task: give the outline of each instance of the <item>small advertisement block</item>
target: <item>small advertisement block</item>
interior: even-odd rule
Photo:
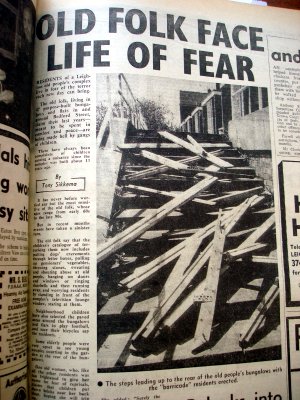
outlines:
[[[284,261],[286,288],[286,298],[287,306],[291,307],[300,305],[300,219],[300,195],[299,186],[300,166],[300,162],[284,161],[279,164],[280,196],[281,208],[282,230]]]
[[[299,384],[300,376],[300,317],[288,317],[287,320],[287,330],[288,336],[287,340],[288,346],[288,367],[290,400],[296,400],[300,398]]]

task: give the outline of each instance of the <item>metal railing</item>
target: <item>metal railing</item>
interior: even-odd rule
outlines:
[[[103,137],[109,128],[109,125],[112,118],[128,119],[131,123],[136,129],[147,129],[147,125],[142,114],[140,104],[138,100],[136,99],[130,86],[124,74],[120,73],[118,76],[118,86],[117,90],[113,91],[111,89],[110,80],[108,76],[107,80],[108,106],[105,115],[101,123],[99,130],[97,134],[97,147],[100,147],[102,142]]]

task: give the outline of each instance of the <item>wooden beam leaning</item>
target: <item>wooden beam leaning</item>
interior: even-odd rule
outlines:
[[[244,247],[255,243],[269,230],[275,225],[275,215],[273,214],[261,225],[251,234],[246,238],[246,240],[239,245],[239,249]]]
[[[145,265],[142,266],[135,269],[132,274],[122,280],[120,283],[121,286],[126,286],[128,291],[134,290],[146,282],[151,278],[162,268],[169,263],[173,261],[181,255],[185,248],[189,248],[191,244],[196,243],[196,244],[202,241],[206,238],[213,234],[215,227],[216,221],[212,221],[211,223],[204,227],[200,228],[189,237],[184,240],[166,252]],[[243,211],[245,206],[240,205],[230,211],[226,212],[222,215],[222,224],[225,224],[232,219],[236,213],[241,211],[241,206]],[[255,196],[252,197],[255,199]]]
[[[190,265],[198,250],[206,236],[210,233],[210,229],[205,232],[203,228],[203,235],[197,237],[197,240],[195,240],[194,235],[190,238],[185,241],[185,246],[181,253],[179,258],[171,272],[168,277],[166,281],[162,291],[159,296],[159,303],[161,304],[165,298],[171,296],[174,289],[174,283],[181,281],[184,276],[186,271]]]
[[[165,253],[159,256],[147,264],[143,266],[136,268],[134,272],[119,283],[122,285],[126,285],[128,290],[134,290],[151,278],[155,274],[168,263],[173,261],[180,256],[186,247],[189,247],[189,243],[197,243],[212,234],[215,226],[215,220],[207,226],[203,228],[198,229],[193,235],[184,240],[180,243],[173,247]]]
[[[178,149],[182,147],[178,144],[174,143],[139,143],[135,142],[137,143],[127,143],[117,146],[122,150],[126,150],[145,149]],[[225,149],[230,148],[230,145],[226,143],[221,143],[218,142],[214,143],[202,143],[203,148],[216,148]]]
[[[267,246],[267,244],[263,243],[252,243],[251,245],[249,244],[244,246],[240,248],[238,246],[238,248],[227,251],[225,257],[227,262],[233,261],[239,258],[244,257],[249,254],[251,254],[255,251],[263,248]]]
[[[169,296],[161,296],[162,301],[155,310],[151,311],[140,328],[133,337],[134,344],[135,348],[139,346],[139,341],[143,342],[153,335],[154,335],[158,328],[163,322],[164,318],[169,314],[171,309],[199,272],[205,266],[211,255],[212,247],[212,242],[209,243],[187,270],[180,282],[174,282],[173,291]],[[230,210],[230,216],[224,225],[225,233],[226,236],[249,207],[256,202],[258,196],[255,195],[246,200],[234,209],[232,213]]]
[[[237,248],[233,249],[227,251],[225,255],[226,261],[235,260],[246,255],[251,254],[255,251],[265,247],[268,245],[265,243],[258,243],[258,241],[275,223],[275,216],[271,215],[264,223],[253,231]]]
[[[211,177],[202,180],[170,201],[153,212],[132,225],[109,240],[105,243],[101,245],[97,252],[97,262],[100,262],[130,242],[134,240],[161,220],[174,210],[192,199],[201,191],[211,186],[218,178]]]
[[[204,290],[210,286],[206,278],[194,289],[190,295],[186,297],[182,303],[178,307],[177,312],[173,312],[168,316],[164,322],[165,325],[170,327],[179,319],[178,312],[184,313],[189,308],[197,301],[202,302],[201,309],[203,313],[198,315],[200,320],[206,320],[208,324],[197,324],[195,337],[195,341],[199,341],[195,349],[196,350],[205,342],[204,338],[208,341],[209,340],[207,332],[210,332],[213,320],[214,310],[212,310],[212,305],[214,308],[214,303],[216,299],[216,293],[217,289],[216,287],[214,297],[208,295],[208,299],[213,301],[205,303],[205,296],[203,296]],[[231,223],[227,225],[226,234],[224,230],[222,235],[220,231],[221,240],[217,239],[216,246],[220,245],[220,246],[224,247],[225,236],[229,236],[229,233],[245,211],[245,206],[252,207],[262,200],[262,197],[256,196],[252,196],[252,197],[236,208],[236,214]],[[218,283],[217,277],[221,275],[222,272],[221,267],[222,255],[220,251],[219,255],[220,269],[218,272],[218,263],[216,263],[217,267],[215,271],[214,283]],[[221,221],[220,227],[226,224],[225,221]],[[232,214],[232,211],[228,211],[227,214]],[[209,271],[207,277],[209,280]],[[200,340],[196,338],[200,336]],[[211,258],[209,263],[211,263]]]
[[[189,271],[175,287],[170,297],[164,297],[162,301],[157,308],[151,311],[146,318],[144,322],[138,331],[134,334],[132,338],[134,347],[138,348],[140,340],[142,343],[146,340],[155,334],[159,326],[174,304],[182,294],[189,285],[191,281],[197,274],[205,265],[209,259],[211,252],[211,243],[209,243],[189,269]]]
[[[255,195],[254,195],[250,198],[248,198],[242,203],[238,206],[233,209],[233,210],[237,210],[237,211],[234,216],[226,227],[226,234],[230,233],[230,232],[241,217],[246,211],[249,207],[251,207],[255,206],[258,202],[262,200],[262,197]]]
[[[221,225],[221,220],[219,219],[217,224],[212,246],[212,253],[209,262],[205,282],[205,287],[202,293],[198,295],[201,305],[194,337],[194,344],[196,349],[208,343],[211,336],[213,320],[215,313],[216,300],[222,262],[224,248],[226,235],[224,230]]]
[[[125,188],[123,189],[132,191],[136,193],[152,194],[156,194],[168,197],[175,198],[178,194],[178,192],[171,192],[154,189],[142,186],[139,186],[130,184],[123,187]],[[208,205],[212,205],[216,204],[211,201],[198,198],[195,198],[191,201],[198,203]]]
[[[230,163],[225,161],[216,156],[209,153],[197,142],[192,138],[188,136],[190,143],[168,132],[164,131],[159,131],[159,134],[170,141],[179,145],[195,154],[199,155],[218,167],[225,168],[232,167],[234,166]]]
[[[205,280],[203,280],[194,288],[192,290],[179,304],[177,304],[169,315],[167,315],[163,322],[163,326],[167,328],[171,328],[183,315],[184,313],[188,311],[188,309],[197,303],[198,303],[198,300],[199,296],[203,291],[205,287]]]
[[[158,163],[173,169],[178,170],[187,170],[188,168],[188,166],[187,165],[177,161],[172,160],[157,154],[150,152],[146,150],[142,150],[141,153],[142,156],[150,160]]]
[[[125,179],[129,181],[140,179],[159,174],[166,172],[171,168],[165,165],[158,165],[160,166],[156,166],[144,169],[144,170],[132,173],[125,176]],[[188,164],[192,162],[199,160],[199,156],[192,156],[180,161],[183,164]]]
[[[185,312],[197,302],[201,299],[201,296],[205,287],[206,287],[206,280],[203,280],[186,296],[182,302],[178,304],[174,310],[166,317],[163,323],[165,327],[171,328]],[[226,270],[226,268],[222,268],[220,272],[220,276],[224,273],[222,272]],[[253,256],[252,258],[254,262],[256,258],[256,257]],[[228,234],[227,237],[231,237],[231,234]],[[257,262],[261,262],[259,258]],[[270,263],[272,262],[271,260]]]
[[[240,347],[245,348],[249,345],[251,339],[256,331],[258,330],[262,323],[268,310],[269,310],[271,306],[279,295],[279,291],[278,278],[276,278],[275,281],[260,302],[252,314],[249,320],[245,324],[244,328],[240,335],[239,343]]]
[[[170,274],[165,284],[163,292],[159,299],[161,302],[165,296],[166,297],[171,294],[172,289],[174,289],[174,283],[180,282],[184,276],[203,240],[212,235],[217,228],[218,224],[228,225],[230,220],[240,211],[237,209],[233,209],[219,216],[217,220],[212,222],[203,228],[201,228],[194,234],[188,238],[184,242],[184,247],[176,264]]]
[[[143,218],[147,216],[147,215],[151,215],[156,209],[150,208],[131,209],[127,208],[119,213],[114,218],[118,220],[125,219]],[[176,217],[184,215],[179,211],[177,210],[173,210],[169,215],[168,213],[168,217]]]
[[[158,166],[147,168],[141,171],[134,172],[129,174],[124,177],[126,181],[131,181],[141,179],[158,174],[166,172],[169,170],[169,167],[160,165],[161,166]]]
[[[201,155],[198,149],[192,144],[166,131],[159,131],[158,133],[165,138],[172,142],[177,144],[193,153],[193,154],[200,155]]]
[[[271,264],[276,265],[278,263],[277,256],[276,258],[268,256],[252,256],[252,261],[255,263]]]
[[[183,247],[182,243],[175,246],[168,251],[163,255],[156,258],[152,261],[141,267],[135,269],[135,271],[127,277],[120,281],[119,286],[126,286],[127,290],[130,291],[135,290],[146,282],[150,279],[162,268],[169,263],[173,261],[180,256]]]
[[[209,153],[204,150],[204,148],[193,139],[194,143],[190,143],[166,131],[159,131],[158,133],[165,138],[177,144],[193,153],[202,157],[210,161],[213,165],[205,168],[204,171],[210,171],[215,172],[219,171],[219,168],[230,167],[234,167],[229,163],[213,155],[209,155]]]
[[[229,168],[234,166],[230,163],[226,161],[225,161],[218,157],[208,152],[193,138],[189,135],[187,137],[191,144],[198,150],[198,154],[200,155],[208,161],[217,166],[221,168]]]
[[[210,340],[210,338],[216,301],[217,290],[221,268],[221,264],[223,256],[223,251],[226,237],[237,223],[248,207],[255,204],[259,197],[255,195],[252,198],[246,199],[237,209],[236,215],[231,220],[222,230],[221,223],[220,223],[215,235],[213,243],[212,255],[209,262],[207,275],[205,279],[207,283],[206,290],[202,293],[203,298],[199,314],[198,322],[195,333],[194,340],[197,344],[194,350],[196,350]]]
[[[249,196],[249,195],[262,193],[261,192],[265,189],[261,186],[257,187],[256,187],[249,189],[237,191],[232,192],[217,198],[212,198],[210,201],[214,202],[216,204],[221,204],[223,205],[228,203],[232,201],[241,200],[243,200]]]
[[[221,168],[214,165],[210,165],[209,167],[205,167],[205,168],[198,167],[198,171],[200,171],[197,175],[201,176],[201,175],[210,173],[210,175],[217,176],[221,179],[228,179],[241,181],[243,179],[241,178],[260,184],[264,181],[260,180],[262,179],[256,180],[250,175],[248,174],[241,174],[237,172],[232,172],[231,169],[223,170],[221,170]]]
[[[228,261],[237,259],[244,256],[252,253],[255,251],[267,246],[267,243],[258,243],[258,240],[269,230],[274,226],[275,222],[275,215],[273,214],[261,225],[252,232],[237,248],[227,251],[225,256]]]
[[[247,229],[235,232],[228,235],[229,238],[236,238],[242,236],[246,236],[246,235],[251,233],[257,228],[249,228],[251,229]]]

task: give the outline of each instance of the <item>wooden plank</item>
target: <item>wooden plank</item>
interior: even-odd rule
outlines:
[[[159,174],[169,171],[169,167],[165,165],[161,165],[159,166],[155,166],[139,171],[129,174],[125,175],[125,179],[130,181],[140,179]],[[181,163],[186,164],[188,164],[195,161],[200,158],[198,156],[194,156],[192,157],[188,157],[183,160],[181,160]]]
[[[205,168],[204,169],[205,172],[218,172],[220,169],[221,168],[215,165],[211,165]]]
[[[186,240],[185,241],[185,246],[182,251],[179,258],[168,277],[166,281],[162,291],[159,296],[159,304],[161,304],[166,297],[169,297],[174,289],[174,283],[180,282],[184,275],[186,271],[190,265],[198,250],[210,229],[206,229],[206,233],[203,228],[203,235],[198,238],[194,241],[194,235]]]
[[[252,257],[252,261],[256,263],[271,264],[276,265],[278,262],[277,258],[269,256],[257,256],[253,255]]]
[[[163,322],[163,326],[166,327],[171,328],[184,314],[185,313],[196,303],[198,303],[199,296],[203,292],[205,285],[205,280],[203,280],[195,286],[195,287],[191,292],[186,295],[182,301],[175,305],[171,312],[167,315]]]
[[[193,288],[191,292],[187,294],[184,298],[179,304],[175,305],[174,309],[167,315],[163,322],[163,326],[170,328],[181,318],[184,313],[188,311],[189,308],[198,303],[199,304],[204,289],[206,285],[205,278]],[[227,264],[221,268],[220,275],[227,270]]]
[[[193,153],[199,155],[204,158],[206,159],[215,165],[222,168],[227,167],[233,167],[233,165],[227,162],[220,159],[216,156],[212,155],[205,151],[203,147],[192,138],[189,135],[189,137],[193,142],[194,143],[190,143],[181,139],[170,133],[165,131],[159,131],[159,134],[172,142],[173,142],[179,145]]]
[[[170,236],[174,237],[178,236],[182,237],[188,235],[190,235],[195,233],[200,229],[198,228],[192,228],[190,229],[179,229],[175,230],[170,233]]]
[[[159,271],[163,267],[173,261],[180,256],[180,253],[184,246],[183,243],[179,243],[179,244],[175,246],[168,251],[162,255],[156,258],[150,262],[140,267],[136,268],[132,274],[120,281],[120,286],[126,286],[128,291],[136,289],[143,284]]]
[[[178,149],[182,148],[182,146],[176,143],[124,143],[126,144],[119,145],[120,150],[126,150],[145,149]],[[212,143],[208,143],[202,142],[201,145],[205,148],[221,148],[221,149],[225,148],[230,148],[230,145],[226,143],[218,143],[220,142]]]
[[[102,122],[98,133],[96,139],[96,147],[99,148],[101,144],[104,134],[106,129],[109,129],[109,123],[111,118],[112,112],[111,106],[110,105],[106,111],[104,118]]]
[[[196,176],[202,176],[203,174],[207,175],[208,173],[213,176],[218,176],[219,178],[235,180],[242,181],[242,179],[246,182],[250,181],[255,183],[262,184],[264,180],[260,179],[256,179],[252,177],[254,176],[250,174],[243,174],[236,172],[231,172],[231,168],[225,171],[221,171],[220,168],[214,165],[210,165],[210,166],[205,168],[201,167],[197,167],[197,171],[201,171],[202,172],[198,172]]]
[[[192,199],[201,191],[211,186],[218,178],[206,178],[193,186],[161,207],[132,225],[109,240],[100,246],[97,253],[97,261],[100,262],[117,251],[130,242],[134,240],[164,218],[174,210]]]
[[[172,181],[191,182],[196,182],[200,179],[208,178],[211,175],[207,174],[206,174],[200,177],[194,176],[189,176],[170,174],[170,173],[168,174],[161,174],[157,179],[161,181],[161,180]]]
[[[147,168],[141,171],[134,172],[126,175],[125,174],[124,178],[126,181],[130,181],[134,180],[141,179],[168,171],[169,169],[169,167],[163,166],[154,166],[156,167]]]
[[[122,280],[120,283],[121,286],[127,286],[127,290],[134,290],[146,282],[151,278],[162,268],[169,263],[173,261],[180,256],[185,247],[189,247],[189,242],[193,243],[197,243],[203,240],[213,234],[215,228],[216,220],[204,227],[200,228],[195,232],[191,236],[169,250],[164,254],[160,255],[155,259],[143,266],[136,268],[132,274]],[[236,214],[242,205],[241,205],[223,214],[222,219],[222,223],[224,224],[233,218],[235,212]]]
[[[156,296],[153,297],[147,298],[144,300],[137,302],[134,303],[128,312],[131,314],[134,313],[146,313],[150,312],[150,310],[157,306],[158,301]]]
[[[141,153],[142,156],[150,160],[158,163],[173,169],[178,170],[186,170],[188,169],[187,165],[184,164],[180,162],[172,160],[157,154],[155,154],[146,150],[142,150]]]
[[[274,207],[270,207],[270,208],[265,209],[254,212],[254,214],[267,214],[274,213],[275,211]]]
[[[214,204],[227,204],[231,201],[243,200],[244,199],[253,194],[258,194],[260,193],[265,189],[261,186],[257,187],[255,187],[250,189],[238,191],[235,191],[219,197],[217,198],[212,198],[211,201],[216,203]]]
[[[169,276],[164,286],[163,292],[159,300],[163,300],[163,297],[167,297],[169,295],[169,291],[173,289],[174,283],[178,282],[183,278],[184,274],[202,243],[202,241],[212,234],[222,222],[225,225],[229,223],[234,213],[234,210],[220,216],[217,220],[205,227],[200,229],[197,233],[193,235],[189,238],[185,240],[185,246],[181,253],[179,258],[177,262]]]
[[[200,299],[204,289],[206,286],[206,280],[203,280],[187,295],[185,297],[172,311],[172,312],[168,314],[163,322],[163,326],[165,326],[171,328],[186,311],[196,303]],[[225,269],[226,271],[226,266],[220,271],[220,276]],[[251,203],[255,205],[255,200]],[[231,234],[226,235],[229,237],[230,235]],[[201,308],[204,305],[202,304]]]
[[[126,346],[129,341],[131,336],[131,332],[127,333],[113,334],[109,335],[105,341],[101,346],[98,352],[97,358],[98,362],[97,367],[100,368],[111,368],[115,367]]]
[[[158,326],[164,318],[169,311],[172,306],[181,295],[182,293],[190,283],[191,281],[204,266],[207,262],[211,254],[211,243],[209,243],[197,259],[190,268],[188,273],[186,273],[183,279],[178,283],[177,281],[174,291],[171,296],[167,298],[165,296],[161,304],[149,314],[140,328],[133,336],[133,341],[139,340],[141,338],[146,339],[153,335],[156,331]]]
[[[255,169],[253,167],[249,166],[236,166],[238,167],[232,166],[230,169],[230,171],[238,173],[243,173],[247,172],[248,176],[249,175],[255,176]]]
[[[245,158],[244,158],[240,156],[222,156],[224,157],[220,157],[224,160],[241,161],[245,162]],[[222,153],[221,149],[216,152],[210,152],[210,154],[216,154],[214,153],[218,154]]]
[[[209,341],[211,336],[213,320],[214,319],[217,294],[222,261],[226,235],[225,236],[225,231],[221,226],[221,221],[219,220],[217,224],[212,246],[212,254],[209,261],[205,282],[205,287],[199,297],[199,301],[202,302],[200,309],[194,337],[194,342],[196,349]]]
[[[191,144],[198,150],[199,154],[200,155],[208,161],[217,166],[221,168],[229,168],[234,166],[231,163],[227,162],[216,156],[207,152],[196,140],[189,135],[187,137]]]
[[[118,94],[116,92],[112,97],[110,94],[110,90],[108,90],[109,96],[109,103],[103,120],[96,138],[96,148],[100,148],[101,143],[106,129],[110,129],[110,127],[112,116],[113,106],[118,102],[119,98]],[[107,80],[107,86],[110,87],[109,77]],[[116,142],[118,146],[123,144],[123,143]]]
[[[164,230],[151,230],[147,231],[143,234],[140,236],[139,240],[150,240],[164,236],[166,236],[169,232],[170,231],[166,229]]]
[[[234,238],[247,235],[248,234],[253,232],[256,228],[250,228],[252,229],[247,229],[231,233],[228,236],[228,238]]]
[[[126,190],[131,190],[135,192],[139,192],[147,194],[156,194],[164,196],[173,198],[177,196],[181,192],[175,192],[173,191],[169,192],[155,189],[142,186],[129,184],[130,185],[125,185],[124,188]],[[214,205],[214,203],[208,200],[204,200],[199,198],[195,198],[191,201],[201,204],[210,205]]]
[[[262,299],[252,314],[249,320],[245,324],[244,328],[240,335],[239,343],[240,347],[245,348],[247,347],[250,341],[254,334],[259,328],[263,321],[267,312],[270,308],[279,295],[278,277]]]
[[[239,248],[244,248],[255,243],[270,229],[275,225],[275,215],[273,214],[261,225],[251,234],[248,236],[246,240],[239,245]]]
[[[184,313],[188,311],[189,308],[198,303],[200,303],[201,296],[205,287],[206,283],[205,279],[194,287],[191,292],[187,294],[183,300],[174,308],[170,314],[168,314],[163,322],[163,326],[170,328],[179,320]],[[220,277],[228,269],[228,265],[223,265],[220,273]]]
[[[127,306],[128,302],[128,300],[126,296],[127,294],[121,293],[108,299],[108,300],[101,309],[98,314],[98,316],[109,315],[117,315],[122,313],[123,309]]]
[[[165,138],[171,141],[171,142],[175,143],[196,155],[201,155],[198,149],[192,144],[166,131],[159,131],[158,133]]]
[[[231,220],[228,226],[226,226],[226,230],[227,234],[230,233],[230,232],[241,217],[246,211],[249,207],[251,207],[257,203],[258,197],[259,196],[255,195],[250,198],[247,198],[241,205],[236,207],[234,210],[236,210],[235,214]]]
[[[156,209],[152,209],[148,208],[149,209],[126,209],[118,214],[115,218],[118,219],[123,219],[140,218],[144,218],[152,214],[156,211]],[[179,211],[175,210],[168,214],[168,217],[176,217],[181,216],[184,214]]]
[[[130,184],[123,187],[125,188],[123,189],[132,191],[136,193],[155,194],[173,198],[177,196],[180,192],[171,192],[160,190],[155,189],[139,185],[134,185]]]
[[[233,261],[239,258],[240,258],[244,257],[257,250],[259,250],[267,246],[267,244],[263,243],[253,243],[253,244],[241,247],[227,251],[225,255],[226,261],[227,262]]]
[[[233,249],[226,252],[226,256],[227,260],[234,260],[238,258],[243,257],[255,251],[267,246],[267,243],[256,243],[275,223],[275,216],[271,215],[262,225],[254,230],[236,249]]]
[[[216,155],[220,156],[219,155],[225,154],[224,153],[223,149],[220,149],[216,150],[210,151],[210,154]],[[205,147],[203,144],[203,143],[200,144],[204,147]],[[224,158],[226,157],[221,157]]]
[[[163,299],[159,307],[149,314],[140,328],[134,335],[133,340],[138,342],[142,337],[144,341],[154,334],[158,327],[172,307],[196,276],[202,269],[210,258],[212,249],[212,243],[210,242],[195,260],[182,278],[180,282],[174,282],[174,291],[169,297],[165,296],[162,296]],[[234,213],[226,224],[224,224],[225,235],[227,235],[233,227],[249,207],[251,206],[252,200],[256,199],[256,196],[252,196],[252,198],[248,199],[234,210]]]
[[[263,184],[263,180],[262,178],[254,177],[245,177],[241,174],[240,174],[236,177],[236,181],[239,182],[250,183],[254,183]],[[247,175],[249,176],[249,174],[244,174]]]
[[[216,222],[215,220],[205,227],[199,229],[186,239],[166,252],[142,267],[136,268],[134,272],[120,282],[120,285],[126,286],[128,290],[135,290],[154,276],[160,269],[180,256],[188,241],[194,242],[196,243],[203,240],[213,234]],[[225,224],[234,219],[235,214],[246,212],[247,207],[252,207],[256,202],[256,196],[253,196],[251,201],[247,204],[243,206],[245,202],[223,214],[222,219],[222,224]]]
[[[196,243],[203,240],[212,234],[214,230],[215,226],[215,220],[207,226],[199,229],[191,236],[169,250],[164,254],[161,255],[147,264],[141,267],[135,269],[135,270],[132,274],[121,281],[121,285],[126,285],[128,290],[134,290],[151,278],[162,268],[167,264],[173,261],[180,256],[186,247],[189,247],[189,243]],[[231,216],[226,214],[224,217],[224,222]]]

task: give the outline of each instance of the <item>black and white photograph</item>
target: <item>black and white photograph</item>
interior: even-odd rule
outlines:
[[[97,360],[98,372],[131,371],[252,362],[281,359],[280,313],[270,130],[268,88],[125,74],[99,75],[97,79],[96,119],[97,131]]]
[[[34,38],[35,10],[31,1],[27,0],[0,0],[0,18],[1,22],[0,43],[0,123],[16,129],[20,131],[29,137],[30,132],[31,97],[32,89],[33,58]]]

